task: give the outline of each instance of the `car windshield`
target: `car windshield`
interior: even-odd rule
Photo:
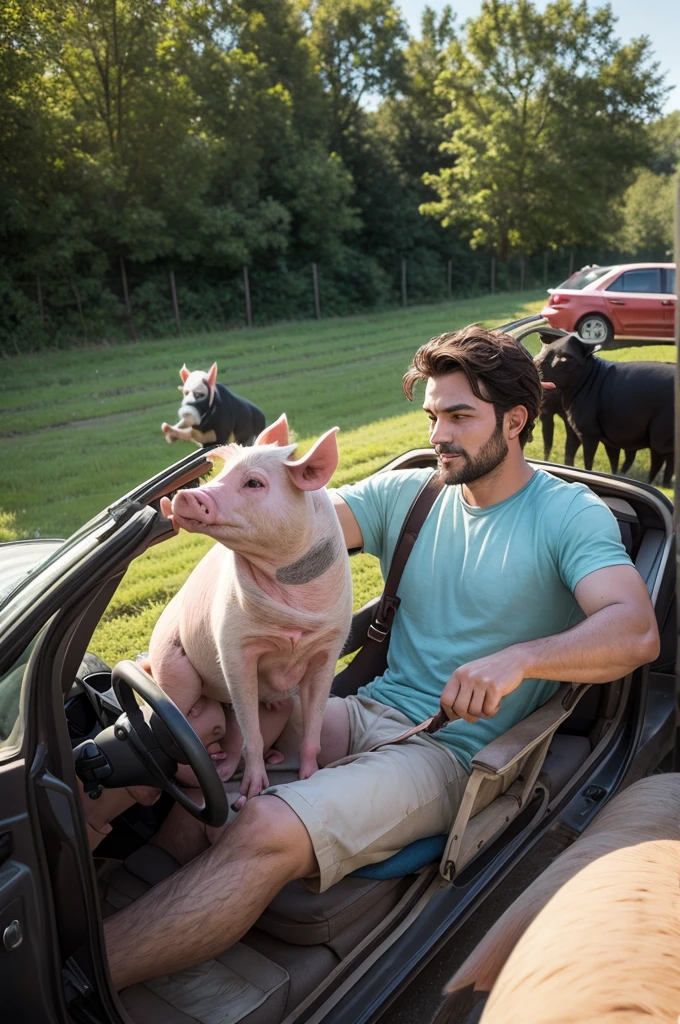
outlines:
[[[597,280],[609,272],[612,268],[608,266],[604,267],[597,267],[593,266],[582,269],[560,284],[555,290],[561,289],[580,290]]]

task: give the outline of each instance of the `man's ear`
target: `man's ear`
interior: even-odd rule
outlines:
[[[316,490],[325,487],[332,477],[338,463],[339,457],[336,435],[340,428],[336,426],[323,434],[308,453],[298,460],[286,460],[284,464],[288,470],[295,485],[302,490]]]
[[[508,429],[508,435],[509,439],[513,439],[519,436],[526,424],[528,419],[528,413],[526,407],[521,404],[512,408],[506,412],[506,421]]]
[[[280,417],[273,423],[264,429],[255,440],[254,445],[277,444],[283,447],[289,444],[289,436],[287,418],[285,413],[282,413]]]
[[[183,365],[179,372],[182,382],[185,383],[191,372],[187,369],[186,364]]]

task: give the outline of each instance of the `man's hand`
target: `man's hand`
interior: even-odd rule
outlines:
[[[510,648],[465,664],[456,670],[448,681],[440,700],[441,706],[451,721],[460,718],[473,723],[480,718],[490,718],[498,711],[502,697],[514,691],[522,682],[526,676],[524,662],[520,651]]]

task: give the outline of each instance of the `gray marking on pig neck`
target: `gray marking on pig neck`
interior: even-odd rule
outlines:
[[[298,560],[286,566],[279,568],[276,572],[276,580],[280,583],[286,585],[298,585],[305,584],[323,575],[335,560],[337,556],[336,544],[334,538],[324,540],[313,546]]]

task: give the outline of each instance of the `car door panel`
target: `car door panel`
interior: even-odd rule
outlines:
[[[29,1021],[33,1024],[58,1024],[67,1020],[62,1001],[53,986],[55,964],[51,963],[52,925],[48,904],[40,884],[41,872],[31,826],[27,812],[25,795],[26,767],[22,757],[0,766],[0,790],[2,794],[3,817],[0,821],[0,854],[3,858],[0,868],[0,992],[2,996],[2,1019],[8,1021]]]
[[[677,297],[670,295],[666,295],[662,301],[663,311],[663,336],[671,341],[674,336],[675,320],[677,305]]]
[[[605,300],[608,307],[608,311],[620,325],[620,333],[624,335],[658,337],[664,337],[665,296],[661,293],[651,294],[621,292],[608,294]]]
[[[76,554],[65,549],[62,564],[53,566],[54,581],[28,583],[4,609],[5,629],[0,648],[0,754],[0,852],[6,850],[6,862],[0,864],[0,992],[0,1021],[36,1024],[67,1024],[75,1014],[94,1012],[98,1021],[121,1021],[117,1006],[111,999],[104,977],[103,943],[92,870],[73,769],[72,753],[64,716],[62,676],[78,664],[80,653],[70,640],[83,614],[81,605],[107,589],[112,564],[123,564],[169,528],[151,508],[132,507],[115,532],[104,530],[80,544]],[[71,957],[86,941],[89,977],[97,980],[95,989]],[[7,930],[10,949],[2,945]],[[95,626],[88,624],[87,639]]]
[[[664,336],[670,340],[674,339],[675,321],[677,306],[676,281],[676,270],[666,268],[664,271],[664,295],[662,300],[664,327]]]
[[[655,338],[664,336],[665,296],[662,292],[662,269],[649,267],[630,270],[624,272],[603,291],[603,297],[608,314],[614,323],[616,335]]]

